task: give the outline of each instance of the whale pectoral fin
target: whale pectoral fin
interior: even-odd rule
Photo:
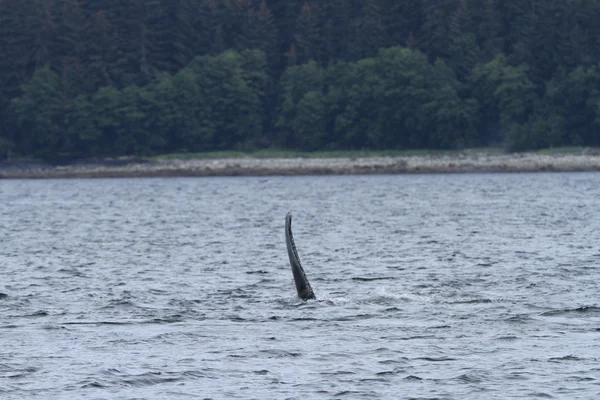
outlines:
[[[315,299],[315,296],[311,286],[301,265],[294,241],[291,228],[292,216],[291,211],[286,215],[285,230],[286,244],[291,267],[297,291],[298,296],[304,300],[311,299]]]

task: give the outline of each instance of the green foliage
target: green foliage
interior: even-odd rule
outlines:
[[[87,95],[80,95],[72,101],[70,109],[67,118],[69,122],[66,133],[68,146],[71,151],[78,156],[97,156],[111,154],[107,151],[102,149],[102,131],[96,121],[96,116],[93,103],[89,99]]]
[[[65,100],[62,94],[59,76],[47,67],[37,69],[32,79],[22,87],[22,95],[11,102],[15,113],[17,126],[22,135],[18,138],[18,145],[27,153],[42,157],[50,157],[60,151],[64,137],[64,114]]]
[[[120,96],[120,91],[112,87],[105,87],[100,89],[91,97],[93,117],[89,121],[92,127],[92,134],[88,136],[92,141],[99,137],[97,155],[106,155],[111,154],[114,149],[114,144],[117,140],[117,131],[120,125],[117,115],[121,105]],[[99,135],[95,132],[101,132]]]
[[[450,47],[451,56],[449,58],[449,64],[455,72],[460,81],[466,81],[470,75],[473,68],[476,64],[479,57],[479,50],[477,46],[475,34],[470,33],[469,33],[455,37]]]
[[[297,104],[295,118],[290,122],[290,126],[295,135],[298,139],[298,144],[301,149],[312,151],[324,148],[326,144],[326,137],[327,133],[325,124],[327,111],[325,107],[324,95],[320,91],[308,91]]]
[[[565,1],[381,0],[157,0],[133,1],[109,0],[0,0],[0,152],[49,158],[144,154],[172,151],[205,151],[276,146],[301,149],[457,148],[475,145],[504,145],[511,151],[562,145],[600,146],[600,111],[598,67],[600,63],[600,2],[588,0]]]
[[[548,148],[567,145],[576,146],[584,145],[597,147],[600,143],[600,126],[599,122],[600,108],[600,72],[595,68],[584,68],[580,67],[568,73],[561,72],[551,81],[547,84],[544,97],[537,104],[534,112],[526,122],[515,127],[508,136],[506,146],[509,151]]]
[[[232,51],[228,51],[217,56],[206,56],[195,59],[190,66],[196,77],[200,90],[200,101],[199,110],[201,121],[200,129],[205,142],[205,149],[223,149],[241,145],[261,135],[262,131],[262,104],[261,100],[266,80],[266,64],[263,53],[246,50],[240,54]]]
[[[504,133],[511,128],[513,124],[520,124],[525,122],[532,111],[535,95],[534,87],[527,75],[527,68],[524,66],[512,67],[503,55],[498,55],[491,61],[485,64],[479,64],[474,69],[470,81],[473,98],[478,101],[479,107],[480,132],[495,141],[502,141]]]
[[[473,122],[475,111],[473,102],[466,101],[458,95],[459,84],[452,71],[442,60],[431,65],[421,53],[403,48],[393,48],[380,51],[379,56],[348,64],[343,64],[324,70],[314,63],[289,68],[284,78],[284,98],[279,118],[279,126],[284,132],[284,145],[308,149],[328,147],[347,148],[416,148],[420,147],[449,148],[470,144],[474,135]]]
[[[579,145],[596,146],[600,145],[600,126],[597,121],[600,115],[598,105],[600,98],[600,71],[595,67],[587,68],[579,67],[562,78],[558,76],[548,84],[545,99],[552,114],[560,116],[564,121],[564,133],[560,141],[563,145]]]
[[[145,87],[129,86],[121,90],[105,86],[91,96],[79,96],[70,103],[69,116],[70,123],[67,132],[69,150],[84,156],[120,154],[127,155],[148,155],[167,150],[204,151],[245,145],[250,139],[262,133],[262,99],[266,82],[266,62],[263,54],[258,51],[245,51],[240,54],[232,51],[215,56],[198,57],[187,67],[172,76],[166,73],[160,74]]]
[[[305,113],[323,106],[323,98],[322,94],[325,84],[324,70],[313,61],[303,65],[291,67],[287,69],[282,79],[282,87],[283,97],[277,121],[277,126],[280,131],[279,142],[285,147],[299,148],[312,147],[310,140],[302,137],[300,132],[308,133],[313,129],[317,131],[316,135],[320,136],[319,132],[323,130],[322,123],[314,127],[310,125],[313,118]],[[315,135],[310,132],[309,137]]]
[[[378,64],[376,58],[369,58],[347,65],[339,66],[330,72],[333,76],[332,83],[328,96],[334,119],[332,124],[333,134],[338,148],[357,149],[369,147],[373,147],[372,141],[377,139],[380,110],[378,108],[381,101],[381,95],[384,89],[384,85],[378,72]]]
[[[119,100],[120,104],[116,111],[116,119],[119,123],[116,129],[116,136],[115,147],[121,149],[121,152],[127,155],[149,155],[164,147],[163,142],[163,138],[159,135],[157,130],[151,128],[147,123],[151,122],[146,111],[146,103],[142,96],[143,91],[136,86],[128,86],[121,91]]]
[[[200,91],[195,75],[191,69],[185,68],[173,76],[165,73],[160,75],[141,91],[147,118],[148,129],[161,133],[165,143],[164,147],[180,151],[197,151],[202,141],[199,136],[200,128],[196,109],[199,104]]]
[[[508,133],[505,145],[506,150],[510,152],[514,152],[539,149],[552,147],[561,144],[560,138],[564,131],[564,119],[558,115],[552,115],[536,114],[523,124],[514,124]]]

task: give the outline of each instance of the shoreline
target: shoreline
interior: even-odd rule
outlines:
[[[58,166],[29,163],[8,163],[0,164],[0,179],[51,179],[74,178],[122,178],[145,177],[199,177],[222,176],[264,176],[335,175],[460,173],[574,172],[600,171],[600,153],[583,151],[579,153],[538,154],[534,153],[493,154],[467,152],[449,155],[424,155],[325,158],[237,158],[153,160],[147,159],[112,159],[91,161]]]

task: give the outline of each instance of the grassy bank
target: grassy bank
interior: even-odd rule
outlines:
[[[247,158],[266,159],[299,158],[315,159],[324,158],[363,158],[380,157],[443,156],[457,156],[467,154],[491,155],[512,154],[517,155],[521,153],[506,153],[502,147],[482,147],[469,149],[453,150],[421,149],[401,150],[353,150],[319,151],[309,152],[280,149],[264,149],[253,151],[217,151],[197,153],[174,153],[155,156],[149,159],[160,161],[173,160],[216,159],[228,159]],[[600,154],[600,148],[578,147],[572,146],[568,147],[557,147],[528,152],[525,154],[555,155]]]
[[[502,154],[505,152],[500,148],[477,148],[462,150],[447,150],[425,149],[401,150],[356,150],[320,151],[308,152],[279,149],[266,149],[247,152],[237,151],[220,151],[196,153],[177,153],[160,155],[151,158],[158,161],[165,160],[215,159],[255,158],[262,159],[299,158],[358,158],[381,157],[398,157],[421,156],[449,156],[458,155],[466,153],[491,154]]]

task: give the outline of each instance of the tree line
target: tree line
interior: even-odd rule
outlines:
[[[477,146],[502,146],[511,151],[566,145],[600,146],[600,2],[591,0],[285,0],[0,0],[0,158],[17,155],[51,159],[236,149],[241,150],[274,147],[308,150],[363,149],[458,148]]]

